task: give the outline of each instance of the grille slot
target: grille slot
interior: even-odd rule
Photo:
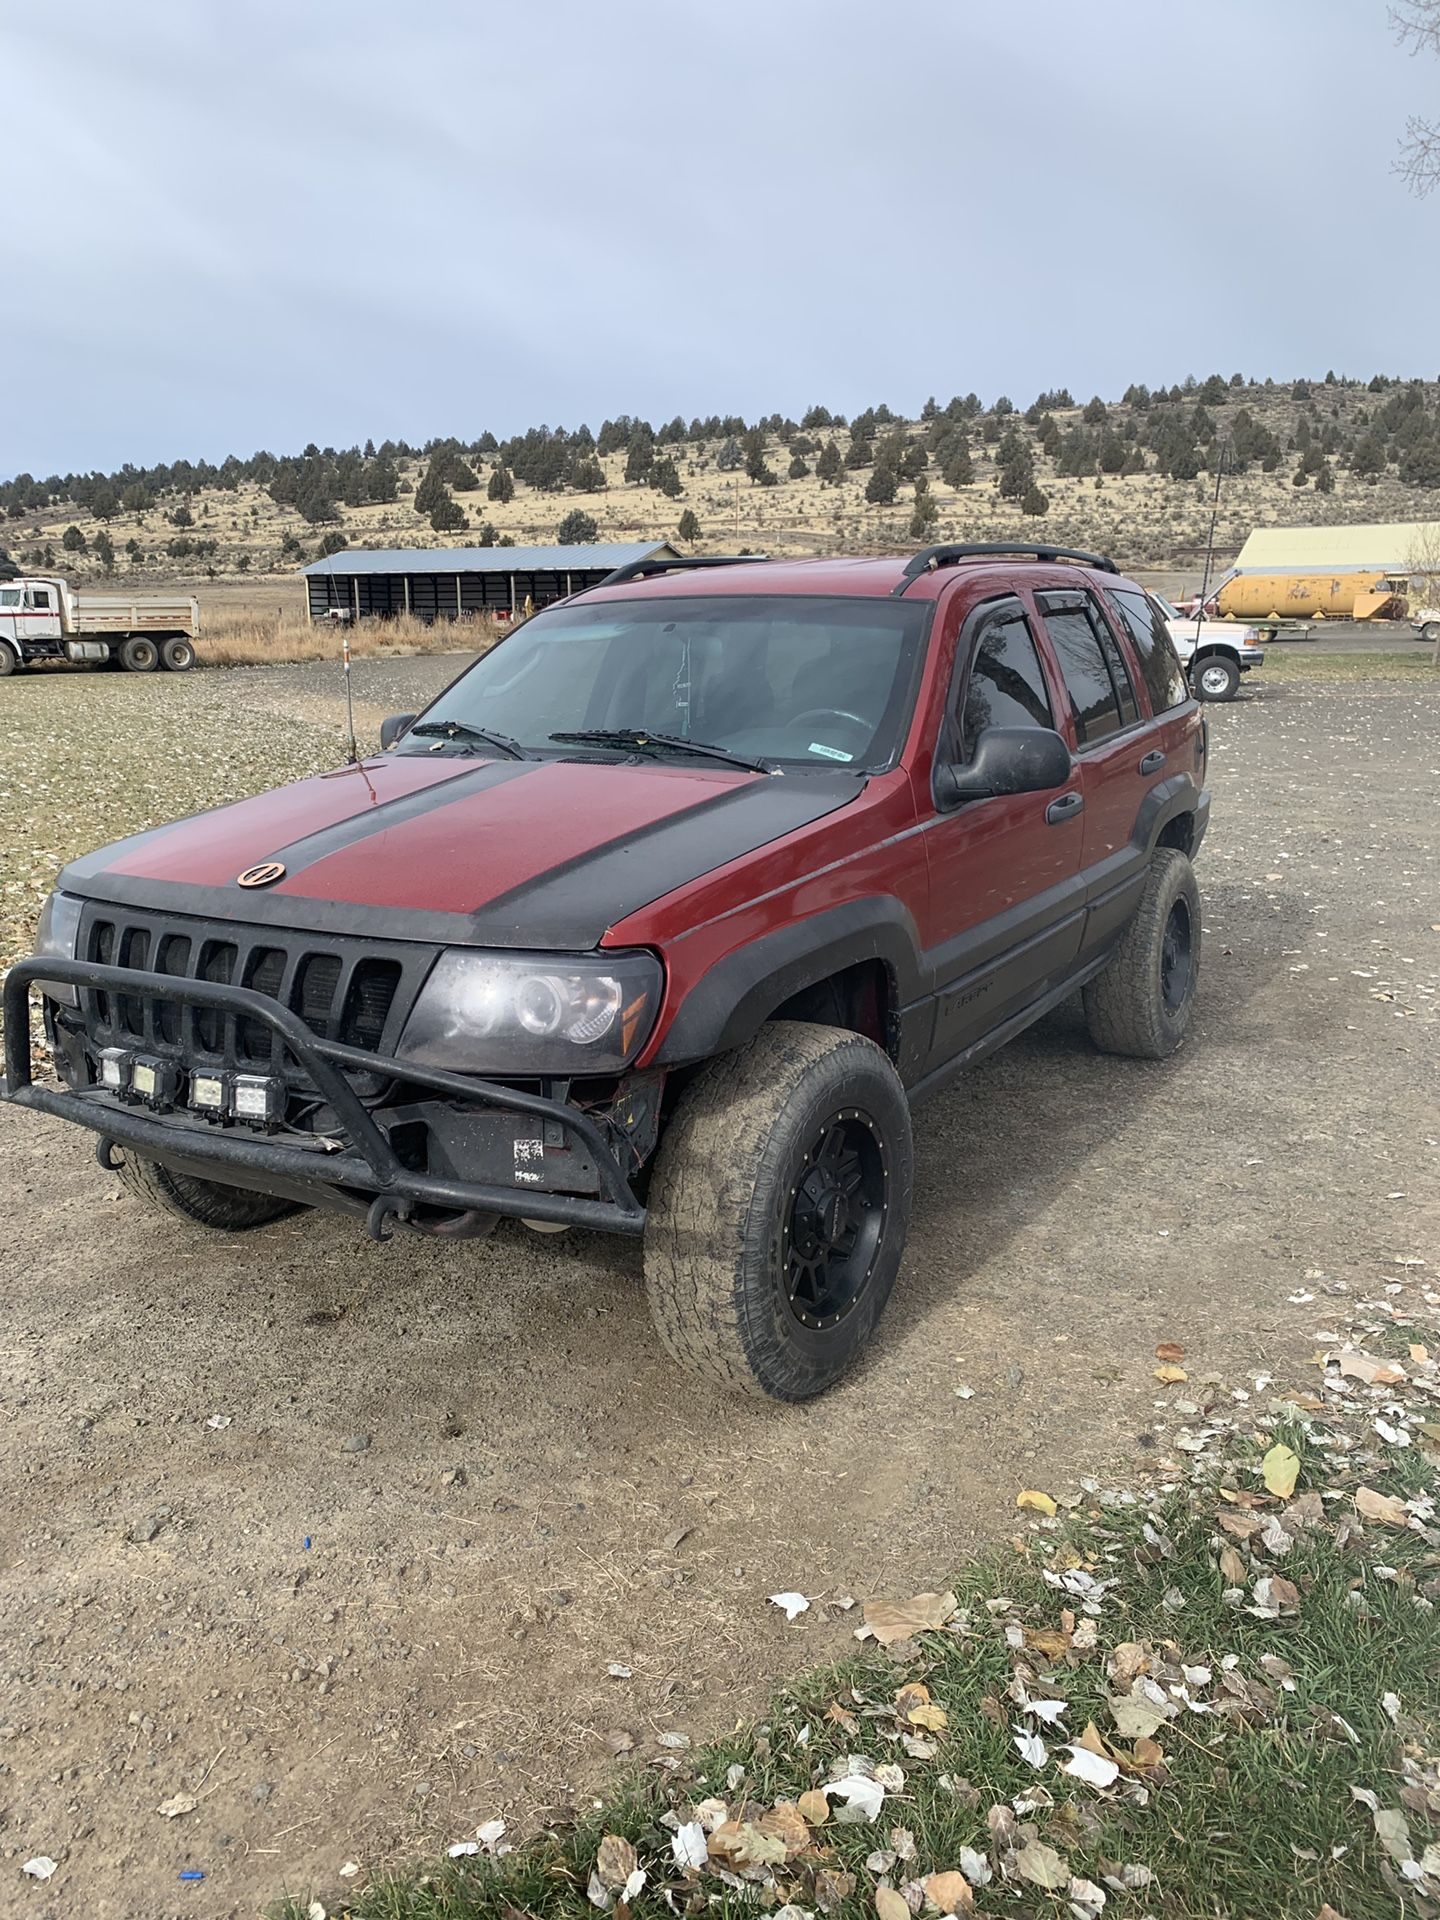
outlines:
[[[318,1034],[326,1035],[341,971],[341,962],[338,956],[327,953],[307,955],[302,962],[297,981],[295,1009],[308,1026]]]
[[[345,1044],[373,1051],[379,1044],[390,1008],[401,980],[402,970],[397,961],[368,958],[359,962],[354,971],[342,1014],[339,1037]]]
[[[257,947],[251,951],[244,968],[243,985],[274,1000],[280,998],[287,960],[285,950],[274,947]],[[271,1031],[263,1022],[243,1018],[238,1024],[237,1043],[239,1051],[249,1061],[268,1061],[271,1050]]]

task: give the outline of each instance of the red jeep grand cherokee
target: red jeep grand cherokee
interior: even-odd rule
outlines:
[[[1207,825],[1206,730],[1154,604],[1105,559],[1048,548],[943,545],[905,559],[645,561],[536,616],[467,670],[423,714],[387,721],[382,756],[120,842],[65,869],[44,913],[36,956],[11,970],[5,990],[8,1097],[97,1131],[100,1158],[138,1194],[225,1233],[317,1203],[353,1213],[383,1240],[394,1227],[455,1237],[487,1232],[499,1215],[643,1234],[645,1278],[658,1332],[673,1357],[721,1384],[790,1400],[820,1392],[855,1358],[883,1309],[903,1253],[913,1185],[910,1104],[1082,987],[1091,1034],[1102,1049],[1159,1059],[1180,1045],[1192,1011],[1202,936],[1192,860]],[[40,983],[63,1090],[31,1083],[27,987]]]

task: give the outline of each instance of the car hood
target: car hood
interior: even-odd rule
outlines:
[[[121,905],[294,928],[520,947],[585,949],[597,945],[612,924],[728,861],[742,857],[848,803],[865,785],[855,774],[758,775],[722,766],[489,760],[438,753],[386,755],[122,840],[65,868],[58,884],[66,891]],[[241,884],[252,869],[274,863],[284,872],[261,885]]]

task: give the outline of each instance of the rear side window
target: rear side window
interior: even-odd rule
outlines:
[[[1053,727],[1054,722],[1044,675],[1031,632],[1021,607],[1014,602],[984,614],[977,630],[961,724],[963,758],[970,759],[979,733],[989,727]]]
[[[1152,710],[1157,714],[1185,703],[1190,697],[1183,669],[1176,654],[1162,611],[1154,601],[1137,589],[1115,589],[1112,596],[1135,646],[1150,696]]]
[[[1101,640],[1098,622],[1092,618],[1083,595],[1040,595],[1046,629],[1054,646],[1071,703],[1079,745],[1094,743],[1119,730],[1123,724],[1120,699]],[[1106,633],[1110,652],[1115,651],[1113,639]]]

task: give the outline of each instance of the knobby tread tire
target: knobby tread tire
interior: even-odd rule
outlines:
[[[1188,1031],[1201,961],[1201,909],[1199,892],[1190,860],[1177,849],[1161,847],[1154,852],[1142,897],[1121,941],[1107,965],[1083,990],[1084,1009],[1091,1038],[1101,1051],[1147,1059],[1165,1059],[1179,1047]],[[1192,948],[1191,992],[1178,1009],[1166,1008],[1161,981],[1161,952],[1166,923],[1176,899],[1184,897],[1190,913]]]
[[[644,1256],[647,1296],[660,1341],[675,1362],[721,1387],[754,1396],[795,1402],[823,1391],[849,1367],[865,1344],[894,1285],[908,1226],[913,1174],[909,1106],[889,1057],[870,1040],[849,1030],[778,1020],[765,1026],[746,1047],[710,1062],[687,1090],[664,1135],[650,1190]],[[866,1291],[840,1325],[817,1334],[798,1331],[783,1302],[777,1254],[797,1155],[804,1155],[818,1121],[848,1106],[863,1107],[883,1134],[891,1167],[887,1211]]]
[[[260,1227],[301,1210],[297,1203],[250,1190],[241,1189],[175,1172],[156,1162],[126,1153],[115,1169],[123,1187],[151,1205],[187,1221],[220,1232],[238,1232]]]

